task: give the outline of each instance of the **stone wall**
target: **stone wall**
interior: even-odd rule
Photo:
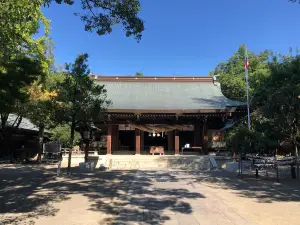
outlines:
[[[102,165],[110,169],[115,170],[122,170],[145,169],[168,169],[166,168],[175,169],[200,170],[207,170],[211,168],[211,164],[209,156],[165,156],[149,155],[145,156],[141,155],[105,155],[98,156],[90,156],[88,161],[93,161],[98,169]],[[84,155],[77,155],[72,157],[71,163],[72,167],[79,166],[79,163],[84,162]],[[64,155],[62,166],[66,167],[68,163],[68,157]]]

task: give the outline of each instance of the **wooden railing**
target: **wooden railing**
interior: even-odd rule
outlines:
[[[84,155],[85,153],[84,151],[80,150],[73,150],[72,153],[72,155]],[[64,156],[65,155],[69,154],[70,148],[62,148],[62,152]],[[89,153],[89,155],[96,155],[98,154],[98,150],[90,150]]]

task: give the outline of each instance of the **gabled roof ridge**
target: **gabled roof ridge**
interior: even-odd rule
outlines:
[[[159,81],[170,82],[174,81],[176,82],[180,81],[181,82],[213,82],[213,77],[207,76],[144,76],[140,77],[136,76],[102,76],[94,74],[90,74],[91,79],[93,79],[97,81],[102,81],[119,82],[123,81],[132,82],[161,82]]]

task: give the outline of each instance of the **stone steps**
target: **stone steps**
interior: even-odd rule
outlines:
[[[211,165],[210,162],[209,157],[205,156],[121,156],[123,157],[117,156],[112,156],[108,159],[109,161],[109,168],[113,170],[116,169],[128,170],[133,169],[177,169],[200,170],[205,170],[210,169]]]
[[[114,170],[124,170],[147,169],[175,169],[198,170],[207,170],[211,168],[211,164],[209,156],[165,156],[158,156],[144,155],[146,156],[138,155],[108,155],[104,156],[93,156],[89,157],[89,161],[93,161],[96,166],[96,169],[102,166]],[[72,158],[72,166],[78,166],[80,162],[84,162],[84,156],[77,156]],[[64,156],[62,166],[67,166],[67,157]]]

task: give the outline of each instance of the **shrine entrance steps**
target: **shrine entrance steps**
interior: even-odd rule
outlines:
[[[208,170],[214,168],[216,164],[214,158],[208,155],[203,156],[199,155],[181,155],[177,156],[173,155],[99,155],[95,156],[89,156],[89,161],[94,163],[96,170],[100,168],[104,168],[112,170],[130,170],[149,169],[153,170],[158,169],[168,169],[191,170]],[[84,155],[73,155],[71,162],[72,167],[80,166],[78,165],[84,161]],[[68,160],[68,156],[63,157],[62,166],[67,168]]]
[[[125,170],[148,169],[175,169],[198,170],[207,170],[211,168],[211,162],[209,156],[175,156],[165,155],[161,156],[157,155],[146,155],[148,156],[143,155],[125,156],[111,155],[113,156],[107,156],[106,162],[106,166],[110,169],[115,170]]]

